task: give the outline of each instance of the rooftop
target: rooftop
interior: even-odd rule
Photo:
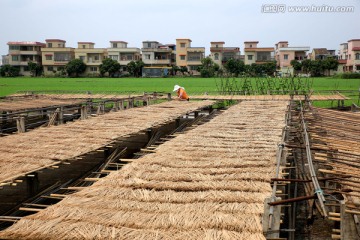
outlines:
[[[57,39],[47,39],[44,41],[49,42],[61,42],[65,43],[66,41],[65,40]]]
[[[45,46],[45,43],[37,42],[26,41],[22,41],[18,42],[14,41],[15,42],[8,42],[7,45],[30,45],[41,46]]]

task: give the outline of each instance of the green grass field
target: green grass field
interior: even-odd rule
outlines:
[[[135,78],[42,78],[20,77],[18,78],[0,78],[0,96],[4,96],[15,93],[19,91],[65,91],[82,92],[89,91],[93,93],[129,93],[158,92],[171,92],[175,83],[184,87],[190,95],[209,93],[210,94],[218,94],[218,90],[217,85],[220,85],[220,79],[216,78]],[[316,92],[330,90],[347,90],[358,91],[360,86],[360,79],[339,79],[330,77],[328,78],[314,78],[312,88]],[[357,103],[358,98],[358,93],[344,93],[349,96]],[[252,79],[252,84],[255,84],[255,79]]]

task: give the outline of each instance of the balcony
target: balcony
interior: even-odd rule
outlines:
[[[211,47],[210,50],[212,52],[232,52],[236,53],[240,52],[240,49],[236,47]]]
[[[264,59],[256,60],[255,63],[257,64],[261,64],[271,62],[276,60],[273,58],[266,58],[268,59]]]
[[[85,63],[91,65],[98,65],[102,63],[102,61],[100,60],[89,60]]]
[[[187,52],[190,53],[197,52],[201,53],[205,53],[205,48],[203,47],[190,47],[192,48],[187,48]]]
[[[147,59],[143,59],[143,61],[145,64],[152,65],[150,64],[159,65],[167,65],[171,64],[171,59],[165,59],[155,60]]]
[[[340,64],[347,64],[347,59],[339,59],[338,62]]]
[[[142,52],[156,52],[171,53],[172,51],[172,49],[168,48],[142,48]]]

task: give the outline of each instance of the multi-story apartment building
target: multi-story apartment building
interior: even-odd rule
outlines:
[[[348,56],[346,66],[346,71],[359,72],[360,72],[360,39],[352,39],[348,41]]]
[[[240,59],[240,48],[238,47],[224,47],[225,42],[221,41],[217,42],[210,42],[211,45],[210,50],[210,56],[214,62],[221,66],[231,59]]]
[[[78,48],[75,49],[75,58],[80,59],[87,65],[87,68],[84,74],[86,75],[93,74],[95,75],[100,73],[99,67],[102,62],[107,56],[107,49],[103,48],[94,48],[95,44],[96,43],[90,42],[78,42]]]
[[[274,61],[274,48],[272,47],[260,47],[262,48],[257,47],[258,41],[245,41],[244,43],[245,47],[244,49],[245,59],[245,63],[246,65],[250,65],[254,63],[258,64],[262,64],[270,61]]]
[[[11,66],[18,67],[20,71],[20,75],[29,76],[30,72],[28,66],[28,62],[33,62],[39,64],[43,63],[42,62],[41,53],[41,48],[46,46],[44,45],[46,44],[39,42],[29,42],[23,41],[25,42],[8,42],[7,44],[9,47],[9,63]]]
[[[338,68],[338,72],[346,72],[347,70],[347,65],[346,67],[348,56],[348,43],[341,43],[340,46],[340,48],[338,52],[338,61],[339,63]]]
[[[337,58],[339,63],[338,70],[338,72],[359,72],[360,70],[360,39],[352,39],[345,43],[341,43],[339,49]]]
[[[42,62],[44,74],[47,76],[49,75],[53,75],[62,71],[67,63],[73,59],[75,58],[75,50],[74,48],[66,47],[66,42],[65,40],[57,39],[47,39],[45,40],[46,44],[46,47],[41,48],[42,56]]]
[[[199,72],[197,71],[198,67],[202,65],[201,61],[205,56],[205,47],[191,47],[191,39],[176,39],[176,65],[179,67],[186,66],[191,73],[196,75]]]
[[[291,60],[296,60],[300,62],[306,59],[307,59],[307,53],[310,49],[310,47],[304,46],[296,46],[298,47],[289,46],[288,41],[281,41],[276,44],[275,45],[275,59],[277,64],[277,68],[283,73],[286,73],[293,74],[293,68],[291,64]]]
[[[143,69],[143,76],[159,76],[168,75],[169,71],[174,63],[174,54],[175,46],[171,44],[164,45],[156,41],[143,41],[142,54],[142,60],[146,66]]]
[[[108,57],[114,60],[118,61],[121,66],[121,71],[126,71],[126,65],[132,61],[137,61],[141,59],[141,52],[139,48],[128,48],[128,43],[124,41],[110,41],[110,48],[107,49]]]

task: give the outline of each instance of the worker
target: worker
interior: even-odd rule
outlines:
[[[177,100],[186,101],[184,100],[189,101],[189,98],[184,88],[178,85],[175,85],[174,88],[174,90],[172,91],[176,92],[178,97]]]

